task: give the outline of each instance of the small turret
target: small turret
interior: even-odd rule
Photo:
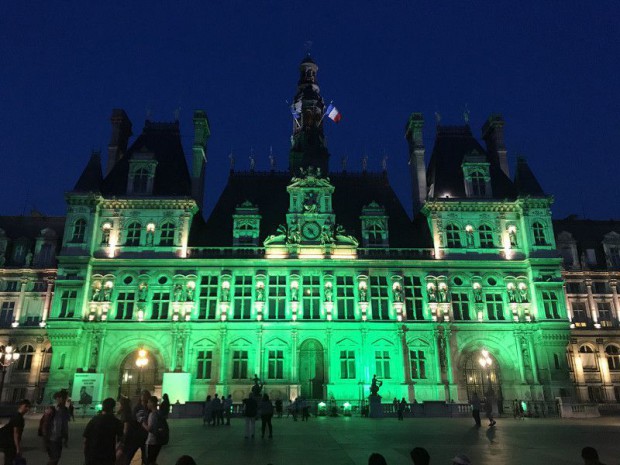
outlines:
[[[485,123],[482,128],[482,137],[486,144],[487,151],[492,161],[498,163],[503,172],[510,178],[507,157],[507,152],[504,141],[504,118],[499,114],[492,114]]]
[[[409,145],[409,165],[412,182],[413,216],[417,215],[426,200],[427,192],[426,170],[424,158],[425,158],[425,148],[423,138],[423,133],[424,119],[422,113],[412,113],[407,123],[405,136]]]
[[[196,110],[193,115],[194,133],[194,141],[192,147],[192,163],[191,184],[192,196],[196,201],[200,208],[202,208],[204,196],[205,167],[207,160],[207,142],[210,136],[210,127],[206,113],[202,110]]]
[[[132,124],[124,110],[120,109],[113,109],[111,118],[112,128],[111,138],[108,147],[108,160],[106,170],[106,175],[110,173],[116,164],[126,153],[129,140],[132,134]]]

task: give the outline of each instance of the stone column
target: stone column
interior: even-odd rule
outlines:
[[[265,349],[263,345],[263,331],[262,327],[256,330],[256,335],[257,345],[255,357],[255,371],[258,375],[259,379],[264,380],[263,366],[265,357]]]
[[[13,325],[18,326],[20,322],[21,316],[21,312],[25,298],[26,287],[29,281],[28,278],[22,278],[21,281],[19,294],[15,309],[14,320]]]
[[[298,373],[298,332],[296,328],[291,331],[291,357],[290,380],[290,384],[299,384]]]
[[[535,384],[539,386],[540,382],[539,380],[538,365],[534,345],[532,344],[531,337],[527,337],[527,342],[530,355],[530,361],[532,368],[532,372]]]
[[[590,312],[592,320],[595,325],[599,325],[598,318],[598,314],[597,310],[592,291],[592,282],[589,278],[585,281],[586,283],[587,295],[588,305],[590,308]]]
[[[565,304],[567,315],[568,318],[571,323],[571,327],[573,327],[573,315],[572,310],[570,305],[570,301],[567,294],[566,283],[563,283],[563,288]]]
[[[227,327],[221,327],[220,330],[220,375],[219,384],[223,385],[227,384],[228,380],[228,356],[229,352],[226,341],[227,339]]]
[[[620,320],[620,299],[618,295],[617,288],[617,281],[613,278],[609,283],[612,293],[613,310],[612,308],[613,317],[616,321]]]
[[[515,346],[517,350],[517,355],[519,368],[520,380],[521,384],[526,384],[525,373],[524,362],[520,340],[520,336],[516,331],[514,335],[515,342]]]
[[[50,307],[53,295],[54,278],[47,278],[47,286],[45,298],[43,307],[42,312],[42,322],[46,321],[49,315]]]
[[[597,350],[598,362],[600,370],[602,385],[604,391],[605,397],[605,401],[610,402],[614,402],[615,398],[614,387],[612,381],[607,358],[605,350],[605,346],[602,339],[597,339]]]
[[[583,369],[582,361],[580,355],[578,351],[578,344],[574,343],[570,345],[572,354],[574,371],[574,381],[578,395],[579,401],[586,401],[588,398],[587,386],[585,380],[585,375]]]

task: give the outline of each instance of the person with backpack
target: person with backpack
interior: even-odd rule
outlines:
[[[114,416],[114,409],[116,402],[111,398],[107,398],[102,403],[102,407],[101,414],[97,415],[90,420],[83,433],[84,443],[84,447],[85,465],[115,465],[116,461],[116,441],[123,436],[123,425],[121,421]]]
[[[65,406],[66,400],[66,391],[59,391],[54,394],[54,398],[56,405],[52,407],[46,412],[41,420],[40,427],[41,429],[40,434],[43,436],[45,448],[48,456],[48,465],[57,465],[61,457],[63,445],[68,441],[68,424],[69,414]]]
[[[18,404],[17,412],[12,416],[7,424],[0,429],[0,448],[4,453],[4,464],[13,464],[14,459],[19,456],[21,456],[21,441],[24,428],[25,425],[24,416],[30,409],[31,403],[28,399],[23,399]]]
[[[143,462],[147,465],[155,465],[162,446],[168,443],[168,428],[166,420],[158,413],[158,400],[156,396],[151,396],[147,402],[148,414],[147,420],[143,422],[142,426],[148,433],[145,445],[146,445],[146,456]]]

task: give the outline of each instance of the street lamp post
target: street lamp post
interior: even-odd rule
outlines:
[[[483,396],[486,397],[486,392],[484,384],[485,375],[488,379],[489,383],[491,383],[490,376],[490,371],[493,361],[488,352],[485,348],[481,352],[481,357],[479,358],[479,362],[484,372],[482,378],[482,384]]]
[[[19,359],[20,355],[18,351],[10,344],[5,347],[0,347],[0,363],[2,374],[0,381],[0,403],[2,400],[2,395],[5,379],[7,368]]]
[[[138,356],[135,363],[138,369],[137,392],[139,396],[141,393],[141,377],[143,368],[148,365],[148,352],[142,348],[138,352]]]

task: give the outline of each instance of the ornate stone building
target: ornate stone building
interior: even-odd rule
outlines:
[[[329,171],[329,154],[323,133],[325,106],[317,82],[317,65],[308,57],[302,61],[295,100],[288,171],[231,171],[226,185],[208,219],[201,210],[210,126],[205,112],[194,112],[194,139],[189,167],[183,150],[178,123],[147,123],[132,142],[132,124],[123,110],[114,110],[106,170],[104,175],[99,154],[93,154],[76,185],[66,196],[68,209],[58,262],[56,289],[46,331],[54,349],[48,391],[81,383],[80,394],[98,399],[121,392],[132,396],[141,386],[171,394],[172,401],[201,400],[209,393],[231,393],[237,401],[248,392],[255,373],[273,396],[357,401],[366,396],[373,374],[384,382],[380,393],[387,398],[466,401],[474,391],[484,393],[492,387],[499,399],[551,399],[572,394],[565,354],[570,332],[562,277],[550,213],[552,199],[543,190],[523,159],[518,161],[514,178],[509,173],[501,116],[492,115],[482,129],[483,148],[468,126],[438,126],[428,165],[422,136],[423,116],[414,112],[404,127],[408,150],[399,163],[410,166],[414,212],[406,212],[390,185],[386,172]],[[479,364],[483,353],[492,365]]]
[[[565,285],[566,303],[571,324],[571,339],[567,351],[572,379],[575,385],[578,399],[583,402],[620,402],[620,333],[618,322],[620,307],[620,221],[597,221],[568,218],[554,222],[558,248],[563,258]]]

